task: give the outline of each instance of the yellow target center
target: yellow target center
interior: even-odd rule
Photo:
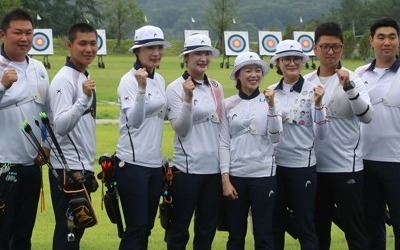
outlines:
[[[241,42],[238,40],[234,40],[233,42],[233,46],[236,47],[240,47],[241,46]]]
[[[271,40],[267,41],[267,46],[270,47],[274,47],[275,46],[275,42]]]
[[[42,46],[44,44],[44,40],[42,38],[38,38],[36,41],[36,44],[40,46]]]

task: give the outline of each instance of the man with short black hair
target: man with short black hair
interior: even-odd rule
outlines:
[[[399,46],[399,26],[394,19],[385,17],[377,20],[370,27],[370,42],[375,54],[375,58],[371,63],[358,68],[356,72],[363,79],[374,109],[374,117],[371,123],[361,125],[361,133],[364,143],[362,148],[365,171],[365,193],[367,226],[371,239],[370,250],[386,249],[385,209],[387,205],[390,212],[390,217],[395,237],[395,249],[400,249],[400,190],[399,186],[400,174],[400,153],[399,149],[400,133],[400,69],[400,61],[397,57]]]
[[[364,189],[363,165],[361,155],[360,123],[369,123],[372,118],[372,110],[367,92],[361,79],[351,71],[341,66],[340,60],[343,53],[343,35],[340,27],[337,23],[330,22],[321,24],[315,29],[314,52],[320,63],[320,67],[315,71],[305,76],[304,78],[317,84],[321,84],[325,89],[323,100],[327,108],[328,134],[324,139],[315,138],[315,151],[317,162],[317,183],[316,210],[315,220],[320,250],[330,249],[332,220],[344,231],[349,249],[356,249],[363,250],[368,248],[368,238],[365,225],[363,187]]]
[[[69,31],[68,36],[67,47],[70,52],[70,56],[67,61],[65,66],[60,69],[51,82],[49,93],[51,106],[54,116],[54,131],[61,149],[71,171],[78,172],[85,177],[86,188],[89,193],[95,191],[90,189],[94,174],[95,142],[95,84],[94,80],[90,78],[87,69],[89,65],[95,58],[98,50],[97,43],[97,32],[95,28],[86,23],[79,23],[72,26]],[[56,223],[53,238],[53,250],[70,250],[79,249],[79,245],[85,229],[74,224],[77,218],[73,219],[72,214],[72,210],[65,192],[59,189],[60,184],[59,180],[50,171],[49,174],[52,200]],[[51,161],[59,176],[66,178],[63,173],[65,166],[52,153]]]
[[[37,212],[37,208],[40,194],[41,178],[40,167],[46,160],[43,155],[39,156],[36,150],[27,139],[20,129],[21,123],[25,120],[34,125],[33,116],[37,117],[42,110],[51,115],[48,98],[49,79],[45,68],[41,62],[27,56],[32,45],[33,35],[33,19],[27,12],[21,9],[15,9],[6,14],[3,18],[1,24],[0,37],[2,41],[0,60],[0,143],[1,147],[0,154],[0,194],[1,198],[0,219],[0,249],[13,249],[20,250],[31,249],[31,238]],[[40,129],[34,126],[33,131],[35,137],[40,138]],[[10,183],[9,173],[13,173],[15,179]],[[43,148],[48,155],[50,146],[48,145]]]

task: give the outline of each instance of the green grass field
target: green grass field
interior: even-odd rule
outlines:
[[[127,72],[132,66],[135,57],[126,55],[127,56],[104,56],[105,69],[99,69],[96,61],[88,68],[91,76],[96,82],[98,101],[98,119],[118,119],[119,108],[116,104],[117,98],[116,92],[121,76]],[[81,250],[101,250],[118,249],[119,240],[116,226],[109,221],[105,211],[101,209],[101,186],[98,191],[92,195],[94,208],[98,218],[98,224],[91,228],[87,229],[81,244]],[[51,249],[52,237],[54,226],[54,220],[48,182],[47,167],[43,167],[44,193],[46,210],[42,211],[39,207],[37,219],[32,239],[32,250],[38,250]],[[105,153],[111,154],[115,151],[118,138],[118,124],[99,124],[96,129],[97,135],[97,158]],[[223,57],[215,58],[208,72],[209,76],[216,79],[223,84],[226,98],[236,92],[233,81],[228,78],[233,67],[221,69],[219,65]],[[163,75],[167,84],[182,74],[183,70],[177,57],[167,56],[163,60],[160,67],[157,71]],[[167,249],[163,240],[164,232],[157,220],[149,242],[149,250]],[[164,155],[172,158],[173,131],[167,122],[164,127],[164,138],[163,145]],[[338,250],[347,249],[346,241],[342,232],[333,226],[332,237],[332,250]],[[52,69],[48,70],[50,78],[65,64],[65,56],[49,56]],[[227,232],[217,232],[212,249],[224,249],[227,238]],[[262,88],[278,81],[280,78],[273,68],[268,75],[264,78]],[[299,243],[288,236],[286,243],[286,249],[299,249]],[[365,62],[357,61],[344,61],[343,65],[352,70]],[[253,249],[253,242],[250,229],[246,241],[246,249]],[[391,228],[388,228],[388,248],[393,249],[394,245]],[[309,73],[311,69],[304,69],[303,74]],[[96,172],[100,172],[100,167],[96,165]],[[230,58],[230,64],[233,64],[234,58]],[[191,240],[188,245],[188,249],[191,249]],[[264,58],[267,62],[270,59]],[[35,57],[40,60],[40,57]]]

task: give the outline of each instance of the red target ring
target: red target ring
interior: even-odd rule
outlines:
[[[228,40],[228,46],[233,52],[238,53],[239,53],[245,50],[246,46],[246,40],[240,35],[239,35],[235,34],[237,35],[232,35]]]
[[[297,41],[301,44],[303,51],[303,52],[307,53],[312,51],[314,43],[314,42],[312,37],[306,34],[298,37]]]
[[[33,35],[32,45],[33,46],[31,47],[37,51],[44,51],[48,49],[50,45],[50,42],[49,38],[46,34],[41,32],[38,32]]]

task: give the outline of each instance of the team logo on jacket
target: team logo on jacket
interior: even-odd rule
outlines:
[[[39,77],[43,80],[45,79],[45,74],[40,68],[38,72]]]

